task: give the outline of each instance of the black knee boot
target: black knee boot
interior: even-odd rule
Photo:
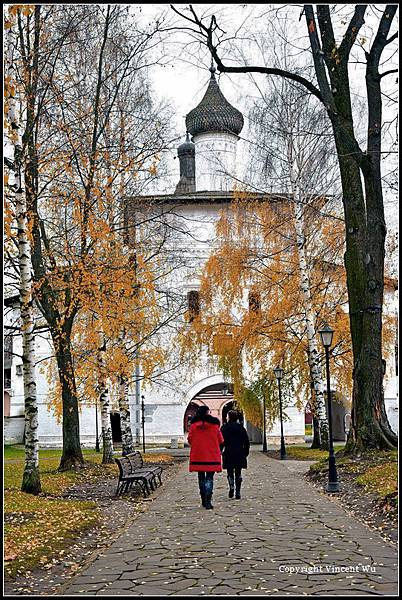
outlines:
[[[227,477],[229,485],[229,498],[233,498],[234,494],[234,477],[228,475]]]
[[[211,473],[213,474],[209,474],[208,473],[209,477],[206,477],[205,484],[205,502],[204,507],[207,509],[211,509],[214,507],[211,503],[211,501],[213,493],[213,475],[215,474]]]
[[[207,509],[213,509],[213,506],[211,502],[212,498],[212,494],[210,493],[205,495],[205,502],[204,507]]]
[[[202,504],[203,507],[205,507],[206,498],[205,497],[205,482],[203,482],[199,481],[199,488]]]
[[[241,497],[240,493],[242,478],[240,477],[241,478],[236,478],[235,482],[236,486],[236,490],[235,497],[236,499],[240,499]]]

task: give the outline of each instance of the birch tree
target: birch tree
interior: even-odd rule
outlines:
[[[256,87],[261,97],[256,99],[250,116],[253,139],[258,140],[258,144],[253,152],[252,167],[259,175],[259,185],[267,189],[280,186],[284,193],[288,193],[293,207],[293,222],[300,274],[300,287],[303,297],[304,316],[307,340],[307,357],[310,371],[312,396],[309,404],[315,421],[313,447],[328,447],[328,427],[325,404],[321,357],[317,342],[319,324],[313,306],[310,284],[311,267],[307,253],[308,236],[305,215],[315,195],[328,196],[327,206],[322,209],[333,213],[333,218],[340,220],[338,208],[338,215],[333,210],[338,193],[337,185],[338,173],[335,162],[335,150],[327,133],[328,125],[325,113],[319,104],[315,103],[303,89],[282,79],[272,81],[267,89],[263,89],[255,82]],[[321,211],[317,210],[315,216],[317,222],[316,235],[320,230]],[[288,69],[289,60],[286,56],[281,59]],[[337,260],[336,256],[330,256],[329,260]],[[340,241],[339,254],[342,246]]]
[[[101,417],[101,428],[103,451],[102,464],[109,464],[113,463],[113,444],[111,424],[109,415],[110,411],[110,398],[109,387],[107,381],[107,375],[104,356],[106,348],[106,341],[103,335],[102,344],[98,349],[97,357],[98,365],[98,385],[97,390],[99,394],[99,402]]]
[[[22,171],[22,147],[21,128],[18,115],[20,110],[17,79],[13,57],[13,51],[15,47],[15,29],[16,9],[12,6],[7,14],[6,28],[7,71],[5,85],[6,99],[5,103],[8,140],[12,145],[14,150],[14,213],[17,231],[20,311],[23,354],[24,405],[25,417],[25,461],[21,491],[36,495],[41,492],[41,484],[39,470],[38,414],[36,386],[35,360],[34,309],[33,302],[31,268],[31,248],[28,227],[27,211]],[[26,15],[31,15],[32,9],[28,7],[24,9]]]

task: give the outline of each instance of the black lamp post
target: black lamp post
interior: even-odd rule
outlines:
[[[145,407],[144,400],[145,402],[145,398],[142,394],[141,398],[141,402],[142,420],[142,432],[143,450],[144,455],[145,453]]]
[[[319,332],[323,346],[325,347],[326,365],[327,393],[327,405],[329,433],[329,461],[328,482],[326,490],[329,492],[339,492],[339,485],[337,475],[336,462],[333,444],[332,421],[332,403],[330,387],[329,353],[329,349],[332,343],[334,330],[325,322],[319,331]]]
[[[266,453],[267,451],[267,446],[266,427],[266,401],[265,394],[263,391],[263,447],[262,452]]]
[[[99,438],[98,421],[98,406],[97,397],[96,399],[95,408],[96,426],[96,437],[95,450],[96,452],[100,452]]]
[[[287,459],[286,453],[284,437],[283,432],[283,426],[282,407],[281,384],[281,380],[283,376],[283,369],[280,367],[275,367],[274,372],[275,376],[278,382],[279,394],[280,419],[281,433],[281,441],[280,456],[281,460]]]

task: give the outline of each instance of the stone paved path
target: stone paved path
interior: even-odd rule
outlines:
[[[315,490],[301,476],[307,465],[291,461],[275,461],[254,450],[250,455],[249,468],[245,473],[242,500],[228,499],[225,473],[215,475],[214,510],[207,511],[200,507],[196,474],[189,474],[186,462],[150,506],[109,549],[73,580],[64,594],[105,595],[372,595],[397,595],[396,549],[362,524],[349,517],[340,506]]]

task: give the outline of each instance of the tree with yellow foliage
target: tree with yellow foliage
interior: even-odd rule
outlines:
[[[54,348],[62,398],[63,450],[60,469],[68,469],[83,462],[79,433],[78,393],[75,372],[73,334],[76,317],[80,311],[89,311],[101,294],[103,283],[115,298],[120,279],[109,265],[107,244],[114,243],[122,226],[122,198],[115,187],[113,198],[106,198],[111,183],[125,172],[124,194],[133,193],[155,177],[155,169],[169,129],[165,124],[166,111],[153,106],[144,73],[148,50],[159,37],[158,24],[145,30],[128,26],[133,19],[128,7],[99,5],[44,6],[36,4],[31,11],[18,5],[11,8],[16,18],[11,24],[15,41],[13,60],[16,64],[18,95],[22,118],[22,169],[25,177],[27,217],[29,226],[35,301],[47,321]],[[121,119],[125,120],[126,139],[115,138]],[[113,218],[109,213],[113,205]],[[125,264],[125,277],[129,278]]]
[[[292,202],[285,198],[249,201],[247,195],[233,203],[232,210],[222,215],[217,227],[218,246],[206,264],[201,283],[201,309],[198,317],[192,320],[184,336],[186,349],[195,352],[197,344],[206,346],[210,355],[221,356],[220,360],[233,378],[235,398],[249,419],[250,414],[243,395],[245,371],[250,382],[259,378],[258,373],[269,372],[279,363],[284,368],[293,385],[298,407],[302,410],[310,397],[311,383],[311,371],[308,360],[309,341],[306,332],[305,301],[302,289]],[[346,314],[342,307],[346,292],[341,267],[331,269],[317,256],[311,257],[310,292],[313,309],[321,319],[334,314],[334,303],[338,308],[336,323],[337,338],[334,352],[337,362],[334,373],[342,372],[344,382],[349,371],[349,385],[343,390],[346,394],[351,385],[349,340]],[[322,225],[320,247],[324,241]],[[330,241],[335,232],[331,227]],[[258,419],[250,418],[255,424]]]

